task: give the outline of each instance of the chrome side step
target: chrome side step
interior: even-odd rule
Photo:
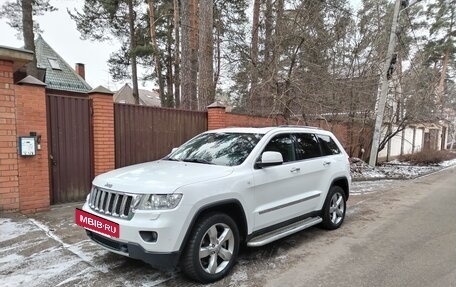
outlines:
[[[274,241],[282,238],[305,229],[322,222],[322,218],[318,216],[316,217],[311,217],[280,228],[258,236],[251,239],[247,244],[247,246],[252,247],[257,247],[265,245]]]

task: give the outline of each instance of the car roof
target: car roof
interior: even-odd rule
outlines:
[[[325,133],[326,131],[317,127],[304,126],[300,126],[286,125],[288,126],[265,127],[256,128],[252,127],[231,127],[213,130],[208,131],[207,133],[221,132],[222,133],[247,133],[260,134],[264,134],[275,131],[285,131],[292,132],[296,131],[311,132],[316,132],[316,129],[317,131]]]

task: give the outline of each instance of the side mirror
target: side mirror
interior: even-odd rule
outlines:
[[[281,153],[273,151],[267,151],[262,154],[261,159],[259,162],[257,162],[255,166],[258,168],[264,168],[264,167],[280,165],[283,163],[283,158]]]
[[[170,155],[171,154],[173,153],[179,148],[176,147],[172,148]]]

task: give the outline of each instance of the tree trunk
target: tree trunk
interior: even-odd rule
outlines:
[[[284,0],[277,0],[276,3],[276,9],[277,13],[276,17],[276,21],[273,45],[274,46],[273,55],[274,66],[273,68],[276,74],[278,68],[281,51],[281,47],[282,25],[284,9]]]
[[[437,90],[438,104],[442,106],[443,102],[445,91],[445,81],[448,68],[449,60],[449,50],[446,50],[442,61],[442,68],[440,76],[439,83]]]
[[[155,9],[153,0],[148,0],[149,8],[149,17],[150,27],[151,43],[153,51],[153,56],[155,64],[155,71],[159,88],[159,95],[162,106],[167,106],[165,97],[164,92],[164,84],[162,76],[162,69],[160,59],[160,54],[159,49],[157,43],[156,33],[155,16]]]
[[[173,84],[173,69],[172,48],[172,44],[173,40],[172,36],[173,30],[173,21],[170,15],[167,18],[168,23],[167,40],[167,54],[166,65],[167,69],[166,73],[167,77],[167,88],[166,103],[166,107],[173,107],[174,105]]]
[[[273,19],[272,11],[273,9],[272,0],[266,0],[265,21],[265,43],[264,60],[266,68],[270,63],[271,59],[272,41]]]
[[[130,54],[132,74],[132,76],[133,96],[135,100],[135,104],[139,104],[138,78],[137,73],[137,68],[136,49],[135,28],[134,24],[135,18],[135,12],[133,8],[133,1],[135,0],[129,0],[128,3],[128,19],[129,23],[130,45]]]
[[[36,58],[34,38],[33,23],[33,9],[32,4],[33,0],[21,0],[22,10],[23,37],[24,39],[24,48],[34,52],[32,62],[28,64],[26,68],[27,74],[32,76],[38,78],[37,60]]]
[[[284,0],[277,0],[275,4],[276,4],[276,22],[274,34],[272,44],[273,42],[272,61],[273,63],[271,71],[272,75],[269,77],[274,80],[269,86],[271,90],[275,87],[277,87],[279,83],[278,82],[278,77],[280,57],[282,51],[281,46],[282,48],[282,25],[284,9]],[[279,98],[281,97],[281,92],[279,88],[276,93],[276,97]],[[277,100],[275,97],[273,100],[273,105],[275,106]],[[265,101],[263,98],[263,102]]]
[[[248,103],[249,109],[253,109],[256,105],[256,91],[258,79],[258,67],[259,33],[259,24],[260,4],[260,0],[254,0],[253,13],[252,27],[251,50],[251,79],[249,95],[249,99]]]
[[[213,88],[216,93],[217,89],[217,86],[220,75],[221,67],[221,50],[222,36],[221,38],[222,30],[222,25],[221,12],[216,9],[215,8],[216,14],[216,16],[214,16],[215,27],[216,31],[216,42],[215,40],[216,46],[216,61],[215,59],[216,65],[216,70],[215,70],[213,79],[214,83],[214,88]]]
[[[180,40],[179,23],[180,11],[179,6],[179,2],[178,0],[174,0],[174,28],[175,44],[174,67],[174,97],[175,107],[178,108],[180,107],[180,49]]]
[[[199,43],[198,39],[199,31],[198,6],[199,0],[189,0],[191,3],[191,35],[190,39],[191,51],[191,89],[190,93],[192,102],[192,109],[198,109],[197,90],[198,74],[198,48],[199,50],[198,43]]]
[[[197,21],[195,20],[196,16],[195,14],[196,10],[194,6],[194,0],[188,0],[186,1],[182,1],[181,14],[182,30],[181,28],[182,36],[182,40],[181,44],[182,50],[182,64],[181,68],[182,74],[182,91],[181,106],[185,109],[196,109],[197,104],[196,99],[196,93],[197,85],[196,87],[197,75],[197,66],[195,68],[195,61],[197,63],[196,49],[197,45],[197,39],[195,39],[195,31],[197,34],[197,27],[194,26]]]
[[[213,25],[213,0],[200,0],[199,19],[199,38],[198,61],[199,72],[198,87],[198,94],[199,110],[205,110],[207,106],[213,102],[215,98],[214,83],[213,77],[214,73],[213,64],[213,35],[212,31]]]

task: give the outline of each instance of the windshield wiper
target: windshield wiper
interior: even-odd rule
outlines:
[[[214,165],[214,163],[207,161],[203,159],[199,159],[194,158],[190,159],[184,159],[181,161],[186,162],[198,163],[205,164],[209,164]]]

